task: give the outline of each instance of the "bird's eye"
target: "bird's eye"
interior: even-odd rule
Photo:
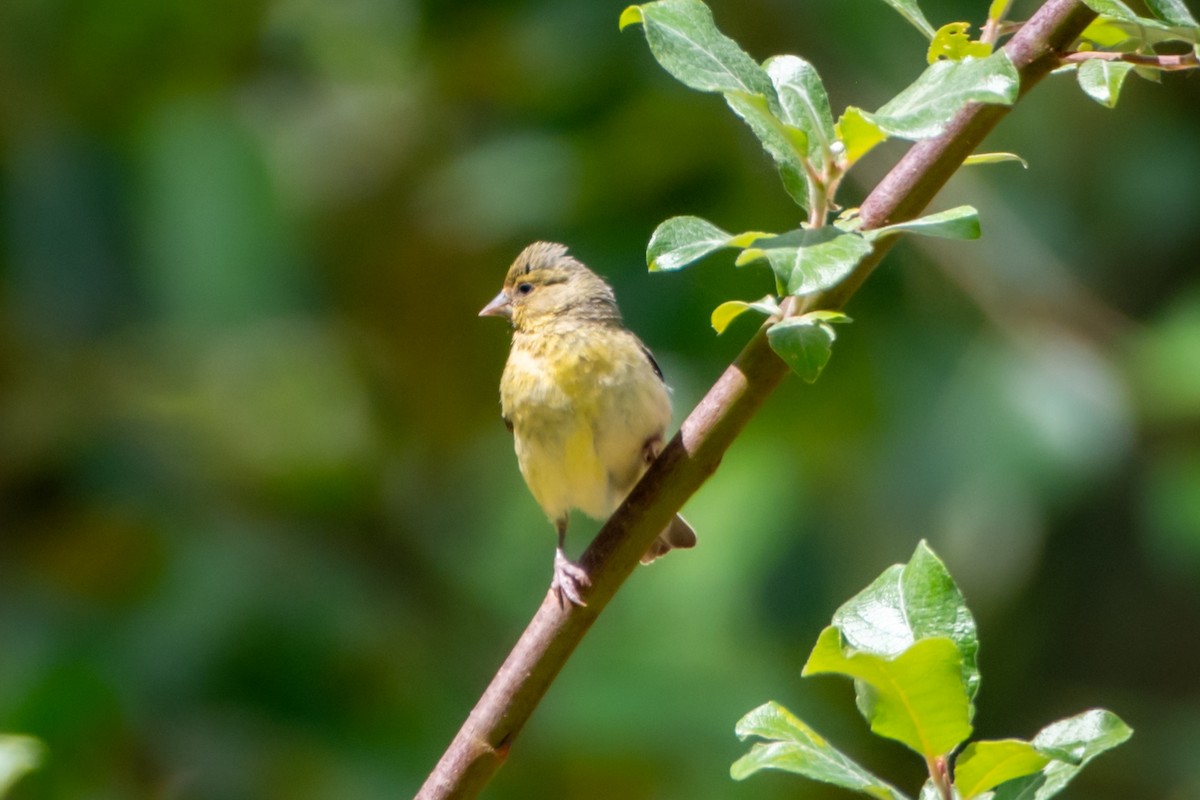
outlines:
[[[527,295],[532,292],[533,288],[533,284],[526,282],[517,285],[517,292],[522,295]]]

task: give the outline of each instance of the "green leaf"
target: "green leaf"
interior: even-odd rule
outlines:
[[[859,696],[859,707],[876,734],[901,742],[929,760],[949,753],[970,735],[969,702],[962,678],[962,658],[955,642],[945,637],[921,639],[892,659],[865,652],[844,652],[842,637],[837,628],[830,626],[822,632],[801,674],[837,673],[855,678]]]
[[[655,2],[629,7],[622,13],[619,24],[622,29],[634,23],[641,23],[651,52],[659,63],[679,81],[694,89],[711,92],[741,92],[773,98],[774,90],[770,80],[756,62],[740,48],[736,42],[723,34],[716,28],[711,11],[701,0],[660,0]]]
[[[5,795],[10,787],[25,774],[38,767],[44,757],[44,747],[40,741],[32,737],[17,735],[0,735],[0,796]]]
[[[1102,709],[1095,709],[1049,725],[1037,734],[1032,741],[1033,746],[1052,760],[1036,774],[1003,783],[996,790],[992,800],[1047,800],[1060,792],[1089,761],[1124,742],[1132,736],[1132,730],[1114,714]]]
[[[888,136],[881,128],[868,118],[868,112],[850,105],[842,114],[835,126],[836,137],[842,142],[845,152],[846,166],[852,165],[876,145],[886,140]]]
[[[1198,28],[1198,23],[1182,0],[1146,0],[1146,5],[1157,17],[1174,26]]]
[[[808,149],[808,138],[803,130],[786,124],[774,113],[765,97],[741,92],[727,92],[725,96],[727,104],[748,125],[775,163],[788,193],[801,208],[808,208],[808,179],[804,164]]]
[[[749,310],[755,310],[767,316],[777,314],[780,309],[774,297],[769,295],[756,302],[750,302],[735,300],[723,302],[711,314],[711,324],[718,335],[722,333],[734,319]]]
[[[930,44],[927,53],[927,62],[931,64],[943,59],[960,61],[968,57],[975,58],[985,58],[992,53],[992,46],[987,43],[971,40],[969,35],[970,23],[964,22],[953,22],[945,25],[938,29]]]
[[[1050,762],[1049,758],[1038,751],[1031,743],[1013,739],[1005,740],[979,741],[970,743],[956,759],[954,772],[956,788],[964,800],[968,800],[1007,781],[1038,772]]]
[[[964,166],[986,165],[991,164],[1007,162],[1016,162],[1021,164],[1024,168],[1028,169],[1028,163],[1021,157],[1013,153],[1003,152],[991,152],[987,153],[974,154],[966,158],[963,163]]]
[[[921,540],[907,565],[894,565],[886,570],[871,584],[840,607],[833,617],[833,624],[841,633],[849,648],[887,658],[899,656],[918,641],[936,637],[946,637],[953,641],[961,655],[962,680],[969,698],[973,698],[978,690],[979,678],[977,663],[978,642],[975,621],[954,581],[942,563],[925,542]]]
[[[733,764],[730,771],[734,780],[741,780],[763,769],[775,769],[799,774],[812,779],[862,793],[880,800],[907,800],[903,794],[856,763],[831,745],[813,729],[775,702],[770,702],[750,712],[737,723],[736,732],[741,740],[755,735],[769,741],[754,744],[750,751]]]
[[[1129,32],[1110,17],[1099,16],[1093,20],[1080,35],[1080,39],[1092,43],[1101,48],[1111,49],[1131,38]]]
[[[1080,86],[1087,95],[1097,102],[1109,108],[1115,108],[1123,82],[1133,68],[1132,64],[1126,62],[1091,59],[1080,64],[1077,70],[1077,79]]]
[[[650,271],[674,271],[682,268],[717,250],[731,246],[732,235],[700,217],[691,216],[678,216],[669,219],[660,224],[653,233],[647,248],[648,267]]]
[[[829,322],[849,322],[849,318],[839,312],[825,311],[816,311],[796,317],[785,319],[771,326],[767,332],[768,340],[773,350],[806,382],[815,382],[830,358],[832,343],[837,337]]]
[[[1019,87],[1019,75],[1006,53],[1001,50],[986,58],[957,61],[940,61],[930,65],[917,80],[874,113],[859,112],[886,134],[912,140],[929,138],[939,135],[953,116],[966,105],[971,102],[1010,105],[1016,100]]]
[[[787,294],[801,296],[832,287],[844,278],[872,250],[872,245],[861,234],[840,230],[832,225],[819,228],[802,229],[773,237],[765,237],[755,242],[754,247],[746,248],[736,261],[739,266],[755,260],[767,259]]]
[[[973,207],[964,205],[909,221],[881,227],[864,232],[864,236],[873,241],[886,236],[901,233],[910,233],[933,237],[963,240],[978,239],[981,234],[978,213]]]
[[[1006,16],[1010,8],[1012,0],[992,0],[988,12],[988,20],[996,22],[1000,22],[1004,16]]]
[[[1163,19],[1143,17],[1119,0],[1082,0],[1085,4],[1100,14],[1116,27],[1124,29],[1127,39],[1135,39],[1143,45],[1151,46],[1167,41],[1185,41],[1194,45],[1200,42],[1200,28],[1186,7],[1178,0],[1162,0],[1158,2],[1146,2],[1151,11]]]
[[[1127,22],[1150,27],[1168,27],[1166,23],[1153,19],[1141,17],[1127,5],[1119,0],[1081,0],[1084,4],[1099,14]]]
[[[891,6],[928,38],[932,38],[934,31],[933,27],[926,18],[915,0],[883,0]]]
[[[835,139],[834,122],[825,88],[815,68],[808,62],[796,56],[784,55],[770,58],[762,65],[773,84],[783,112],[783,121],[807,134],[809,159],[817,165],[831,158],[831,146]]]

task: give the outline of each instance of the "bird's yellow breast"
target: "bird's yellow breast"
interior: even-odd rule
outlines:
[[[662,435],[671,415],[668,392],[634,336],[620,327],[592,325],[563,330],[516,334],[500,386],[503,415],[511,422],[520,469],[536,500],[553,520],[576,508],[600,519],[612,513],[644,470],[643,450],[646,440]]]

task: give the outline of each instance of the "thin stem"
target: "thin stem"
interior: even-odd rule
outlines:
[[[1200,68],[1200,60],[1195,52],[1177,55],[1153,55],[1138,53],[1125,53],[1102,51],[1077,51],[1065,55],[1060,59],[1063,64],[1080,63],[1091,60],[1101,60],[1113,62],[1122,62],[1163,71],[1179,71]]]
[[[931,779],[943,800],[954,800],[952,783],[950,779],[947,759],[943,755],[932,759],[927,759],[927,767]]]
[[[811,229],[821,227],[826,223],[832,190],[825,179],[829,172],[828,167],[823,174],[818,174],[809,159],[805,157],[802,161],[808,179],[809,191],[809,215],[808,224]]]
[[[1011,7],[1011,0],[1007,0],[1001,8],[997,9],[994,15],[990,14],[982,29],[981,34],[980,41],[987,44],[995,44],[998,40],[1002,32],[1003,23],[1009,12]]]
[[[587,606],[560,606],[550,592],[416,797],[420,800],[475,797],[505,761],[512,743],[578,644],[666,523],[716,469],[726,450],[789,371],[769,346],[763,326],[685,420],[680,429],[632,492],[601,530],[580,561],[593,581]],[[866,199],[860,211],[865,229],[915,218],[986,135],[1009,111],[1008,107],[971,105],[958,114],[941,137],[916,144]],[[1069,45],[1096,14],[1074,0],[1049,0],[1005,47],[1022,76],[1022,94],[1058,64],[1058,50]],[[863,283],[897,237],[885,237],[845,281],[830,290],[805,298],[801,310],[840,308]]]

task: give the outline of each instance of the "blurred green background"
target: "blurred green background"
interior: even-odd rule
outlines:
[[[716,98],[685,90],[654,64],[639,30],[617,31],[621,3],[586,0],[209,0],[5,0],[0,12],[0,728],[41,737],[49,756],[9,794],[17,800],[96,798],[396,798],[413,794],[538,605],[549,582],[553,534],[519,477],[496,397],[509,334],[500,322],[476,319],[518,249],[533,239],[560,240],[614,283],[629,323],[659,355],[682,417],[754,331],[748,318],[717,339],[707,315],[722,299],[759,297],[772,287],[768,273],[716,256],[683,274],[647,275],[643,249],[654,226],[671,214],[699,214],[730,230],[792,228],[799,219],[756,141]],[[1156,85],[1131,80],[1115,112],[1091,103],[1066,75],[1042,85],[984,146],[1029,159],[959,174],[934,206],[978,206],[986,230],[980,243],[903,242],[852,303],[830,366],[817,386],[786,382],[687,508],[701,546],[637,571],[550,691],[486,796],[494,798],[760,798],[848,796],[781,774],[731,782],[735,720],[768,698],[783,702],[867,765],[915,792],[920,766],[898,745],[868,737],[846,681],[798,676],[808,650],[836,607],[926,537],[946,561],[979,619],[983,680],[976,720],[981,737],[1030,736],[1049,721],[1101,704],[1136,728],[1134,740],[1089,767],[1065,796],[1103,800],[1200,798],[1200,74],[1177,74]],[[757,58],[793,51],[816,63],[836,108],[877,107],[922,70],[922,37],[879,1],[716,0],[717,23]],[[842,199],[853,206],[904,149],[889,144],[860,164]],[[930,20],[982,19],[986,4],[928,0]],[[577,520],[568,547],[578,554],[596,525]]]

